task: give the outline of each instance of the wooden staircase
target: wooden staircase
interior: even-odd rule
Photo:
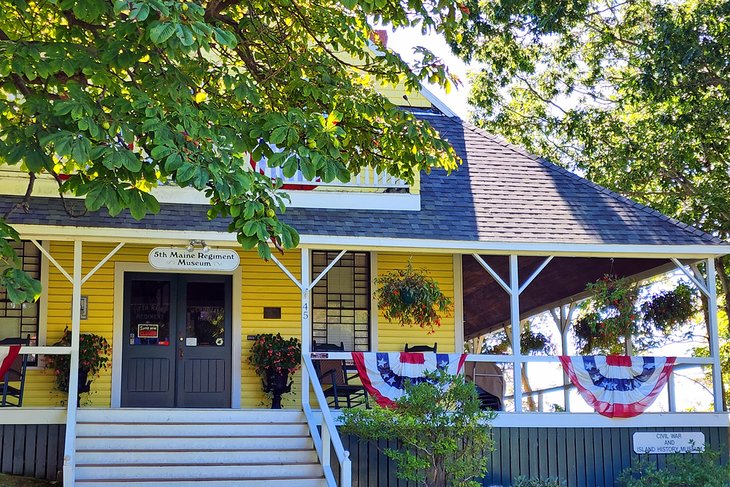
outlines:
[[[202,487],[254,486],[289,487],[322,487],[327,485],[302,412],[281,410],[118,409],[79,409],[77,415],[76,456],[76,484],[80,486],[129,487],[141,486]]]

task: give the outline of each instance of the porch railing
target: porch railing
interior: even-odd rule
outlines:
[[[306,373],[304,374],[308,379],[308,384],[312,389],[322,415],[321,428],[321,435],[318,428],[318,422],[308,401],[303,401],[303,409],[318,456],[323,467],[325,477],[329,486],[351,487],[351,481],[352,469],[348,451],[344,447],[336,427],[335,422],[329,407],[310,356],[304,352],[303,359]],[[335,477],[331,465],[331,453],[334,449],[339,465],[339,483]]]
[[[360,173],[351,176],[350,181],[345,183],[336,179],[328,183],[318,180],[312,181],[306,179],[299,170],[291,177],[285,177],[281,167],[276,167],[272,168],[267,166],[265,159],[261,159],[255,166],[255,169],[269,176],[273,179],[280,178],[286,184],[313,187],[325,186],[330,187],[335,187],[371,189],[406,189],[410,187],[407,182],[383,172],[379,172],[372,168],[368,167],[364,168]]]

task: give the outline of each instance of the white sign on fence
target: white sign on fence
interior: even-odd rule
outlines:
[[[705,450],[705,435],[701,432],[635,432],[633,435],[633,444],[634,452],[638,454],[660,454],[683,453],[697,453]]]
[[[220,249],[210,249],[207,253],[202,250],[195,250],[189,253],[186,249],[176,248],[169,248],[159,247],[151,250],[148,257],[149,264],[156,269],[167,270],[210,271],[228,272],[233,271],[238,268],[240,261],[238,253],[232,250]]]

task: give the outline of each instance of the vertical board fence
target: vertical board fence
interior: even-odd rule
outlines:
[[[65,425],[51,424],[41,424],[37,425],[0,425],[0,472],[7,474],[23,476],[49,480],[57,480],[63,467]]]
[[[633,452],[633,432],[681,432],[698,431],[704,434],[707,448],[720,451],[723,464],[728,464],[728,428],[708,427],[689,428],[685,427],[667,428],[493,428],[494,450],[487,454],[489,458],[488,473],[482,481],[484,487],[509,487],[517,476],[544,479],[557,477],[568,487],[618,487],[617,478],[623,470],[638,462],[640,458],[656,462],[660,468],[666,464],[666,455],[639,455]],[[387,446],[394,447],[394,443],[361,442],[356,437],[344,436],[343,445],[349,450],[352,463],[352,487],[411,487],[416,484],[397,479],[394,464],[380,451]]]

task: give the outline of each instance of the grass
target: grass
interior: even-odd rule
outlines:
[[[60,486],[60,483],[37,479],[28,477],[14,476],[0,473],[0,486],[5,487],[41,487]]]

